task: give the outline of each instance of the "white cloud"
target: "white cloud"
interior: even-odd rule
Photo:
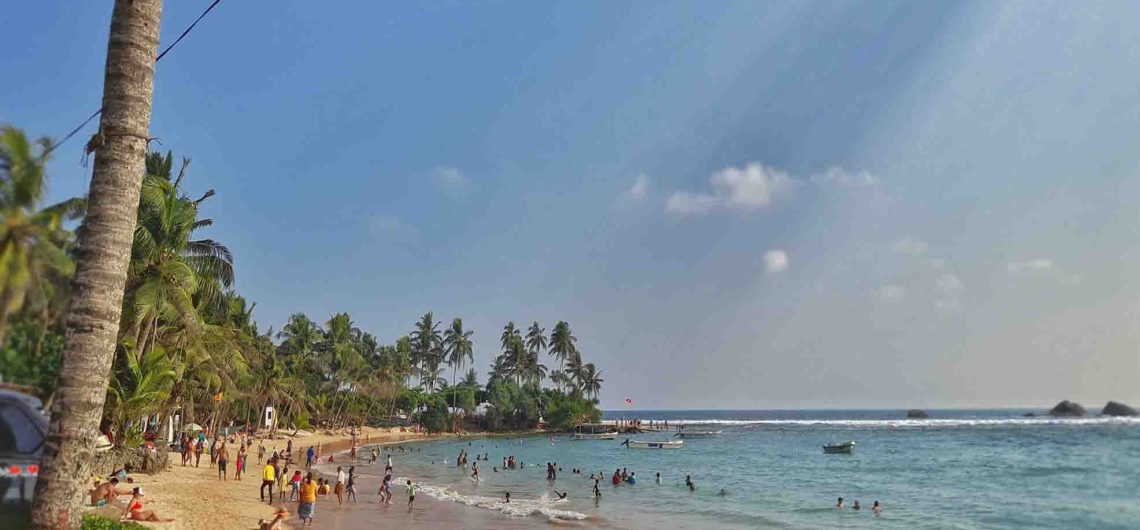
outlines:
[[[700,216],[707,213],[717,206],[718,202],[717,198],[710,195],[704,194],[676,191],[671,194],[666,201],[665,210],[668,213],[680,217]]]
[[[881,288],[878,293],[880,298],[884,300],[900,300],[906,297],[906,290],[903,286],[891,284],[892,285],[887,285]]]
[[[810,178],[811,182],[818,184],[834,184],[846,187],[855,187],[862,188],[877,187],[880,183],[879,178],[872,174],[865,171],[853,172],[837,166],[833,166],[823,173],[814,175]]]
[[[1052,260],[1043,258],[1028,260],[1030,261],[1009,263],[1005,266],[1007,271],[1014,274],[1023,273],[1048,272],[1054,270],[1054,264]]]
[[[466,186],[470,183],[469,179],[461,172],[457,168],[444,166],[439,166],[434,169],[433,176],[437,184],[443,187],[452,188],[458,188]]]
[[[636,179],[634,183],[626,192],[626,197],[633,201],[642,201],[648,194],[650,185],[648,176],[644,174],[640,174]]]
[[[964,284],[955,274],[943,274],[938,279],[936,283],[937,289],[940,293],[950,295],[958,293],[964,289]]]
[[[908,236],[902,239],[895,241],[893,245],[893,250],[897,253],[910,256],[918,256],[926,253],[929,249],[929,243]]]
[[[934,258],[927,261],[927,266],[932,270],[942,270],[945,266],[945,260],[938,258]]]
[[[789,264],[789,258],[785,251],[778,249],[772,249],[764,253],[763,258],[767,273],[772,274],[777,274],[786,270]]]
[[[795,185],[795,180],[785,172],[764,166],[758,163],[753,163],[743,168],[728,167],[710,176],[710,191],[704,192],[674,191],[668,198],[665,205],[665,212],[681,217],[702,215],[721,208],[742,211],[754,211],[770,205],[775,198],[789,193]]]

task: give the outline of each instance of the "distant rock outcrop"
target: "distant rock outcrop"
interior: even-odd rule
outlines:
[[[1049,411],[1049,416],[1062,417],[1084,417],[1087,413],[1084,407],[1078,403],[1065,400],[1059,403]]]
[[[907,411],[906,416],[909,419],[926,419],[930,416],[924,411],[919,409],[911,409]]]
[[[1137,411],[1127,405],[1113,401],[1109,401],[1102,410],[1101,414],[1107,416],[1134,416],[1138,415]]]

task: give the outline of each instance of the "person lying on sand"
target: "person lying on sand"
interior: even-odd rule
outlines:
[[[113,477],[107,482],[98,484],[91,492],[90,497],[91,505],[99,507],[111,504],[115,501],[117,496],[130,495],[131,491],[118,490],[119,478]]]
[[[162,518],[156,514],[154,510],[144,510],[141,498],[144,495],[142,487],[135,487],[132,493],[132,497],[122,515],[122,518],[136,521],[157,522],[173,522],[172,518]]]
[[[282,508],[277,510],[275,513],[275,518],[270,521],[266,521],[263,519],[259,519],[258,523],[257,530],[278,530],[281,521],[288,515],[288,511]]]

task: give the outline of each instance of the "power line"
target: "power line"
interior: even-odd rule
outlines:
[[[178,38],[157,55],[156,63],[159,61],[186,37],[201,20],[219,4],[222,0],[214,0],[178,37]],[[102,113],[103,109],[102,106],[60,140],[52,145],[45,151],[44,156],[46,157],[76,134],[95,118]]]

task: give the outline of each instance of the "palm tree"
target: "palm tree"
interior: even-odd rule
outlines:
[[[466,373],[463,379],[459,384],[461,386],[476,388],[479,386],[477,373],[475,368],[470,368]]]
[[[141,353],[134,347],[133,341],[129,340],[124,345],[123,365],[113,380],[109,390],[111,415],[119,427],[115,441],[121,446],[125,440],[125,435],[132,422],[144,415],[156,412],[169,394],[169,387],[177,375],[164,351],[161,347],[152,348],[149,352]]]
[[[37,207],[42,199],[46,177],[44,167],[47,160],[46,150],[50,142],[46,137],[33,142],[40,147],[39,153],[33,153],[32,144],[22,132],[10,126],[2,126],[0,130],[0,219],[4,219],[0,226],[0,340],[4,337],[9,316],[21,310],[30,297],[38,308],[45,313],[56,299],[55,286],[65,286],[74,271],[74,265],[67,252],[71,237],[62,225],[64,220],[78,218],[85,203],[82,199],[71,199],[37,211]]]
[[[127,309],[130,331],[141,351],[146,349],[160,320],[175,321],[193,330],[200,328],[201,319],[195,303],[196,294],[206,306],[224,304],[224,289],[233,284],[232,256],[226,247],[210,239],[193,239],[196,231],[212,224],[211,220],[198,218],[198,205],[212,194],[212,190],[196,201],[184,196],[181,186],[189,160],[185,160],[177,178],[172,177],[172,156],[152,153],[146,159],[147,172],[140,197],[138,221],[135,229],[131,263],[128,273],[127,293]]]
[[[452,366],[453,370],[452,385],[454,386],[457,370],[463,366],[467,361],[473,361],[473,344],[471,338],[473,331],[463,329],[462,319],[456,317],[449,328],[445,331],[443,342],[448,364]],[[455,408],[456,395],[452,392],[452,408]]]
[[[33,530],[80,528],[80,516],[108,383],[109,371],[114,357],[129,263],[150,123],[155,62],[161,22],[162,0],[115,0],[111,18],[99,130],[87,145],[95,153],[94,168],[89,191],[87,216],[79,235],[77,263],[67,320],[67,344],[40,473],[37,478],[32,516]]]
[[[537,360],[538,354],[547,349],[548,341],[545,335],[545,331],[536,320],[528,329],[525,340],[526,347],[529,353]]]
[[[419,367],[420,374],[434,372],[442,357],[440,348],[441,336],[438,330],[438,322],[434,320],[433,313],[429,312],[424,314],[416,324],[411,336],[412,344],[412,365]],[[428,386],[429,390],[434,384]]]
[[[568,323],[564,321],[559,321],[554,328],[551,334],[549,346],[549,351],[552,356],[559,360],[559,371],[565,371],[566,361],[572,357],[577,351],[575,343],[577,339],[572,334]]]
[[[605,381],[601,378],[602,372],[597,371],[593,363],[587,363],[583,366],[582,373],[582,377],[580,383],[585,396],[596,399],[600,393],[601,383]]]

